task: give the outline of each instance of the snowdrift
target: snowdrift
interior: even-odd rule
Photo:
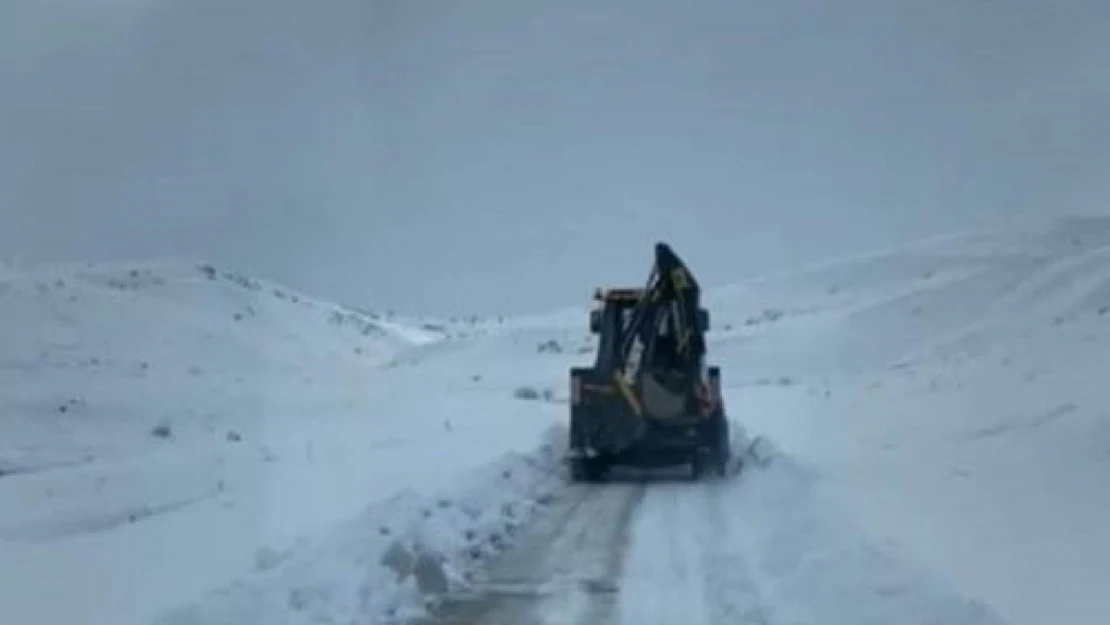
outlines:
[[[475,570],[489,557],[510,546],[515,532],[539,510],[553,502],[565,480],[560,460],[565,430],[553,427],[545,437],[547,441],[533,454],[511,454],[474,470],[444,492],[426,496],[404,489],[400,493],[364,509],[360,514],[334,529],[283,550],[262,550],[253,573],[202,603],[175,610],[157,621],[162,625],[288,625],[327,622],[399,622],[423,616],[445,592],[467,586]]]

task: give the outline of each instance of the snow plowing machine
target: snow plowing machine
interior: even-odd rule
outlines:
[[[683,262],[666,243],[655,244],[655,263],[645,287],[598,289],[595,293],[596,307],[590,314],[590,331],[599,336],[593,366],[570,369],[570,439],[567,459],[573,481],[598,481],[604,479],[612,467],[655,468],[686,465],[695,479],[709,471],[722,476],[728,471],[730,451],[729,427],[721,392],[719,367],[706,365],[705,333],[709,331],[709,313],[700,305],[700,286]]]

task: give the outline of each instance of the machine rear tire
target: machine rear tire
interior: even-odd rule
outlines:
[[[726,477],[728,473],[728,463],[729,461],[727,457],[718,457],[715,462],[715,472],[718,477]]]
[[[705,459],[703,454],[695,452],[691,459],[689,464],[690,478],[695,481],[700,479],[705,474]]]
[[[572,461],[570,466],[571,480],[577,483],[598,483],[604,481],[609,469],[609,462],[604,458],[579,458]]]
[[[691,479],[696,481],[707,476],[720,477],[725,477],[728,473],[729,457],[720,453],[706,450],[702,450],[692,455],[689,462],[689,474]]]

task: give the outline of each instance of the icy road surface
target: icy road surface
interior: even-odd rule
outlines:
[[[665,475],[647,480],[626,475],[606,485],[570,487],[561,500],[477,581],[469,593],[456,596],[444,606],[436,625],[626,625],[686,623],[690,625],[851,624],[894,624],[996,625],[1004,622],[987,608],[930,578],[883,545],[870,543],[846,523],[839,523],[819,497],[813,479],[784,459],[777,467],[754,469],[748,477],[695,483]]]

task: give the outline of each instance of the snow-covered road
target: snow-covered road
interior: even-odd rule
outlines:
[[[997,625],[1004,622],[989,609],[930,578],[887,546],[871,543],[849,524],[837,522],[828,502],[821,500],[814,477],[788,460],[767,468],[754,468],[740,478],[724,481],[691,482],[680,478],[620,479],[611,484],[573,487],[521,537],[515,547],[494,562],[465,594],[446,603],[435,625],[629,625],[686,623],[692,625],[850,624],[869,623],[931,623],[951,625]]]
[[[437,622],[445,625],[551,623],[607,622],[615,612],[614,591],[620,578],[632,516],[644,494],[643,485],[625,484],[606,489],[582,486],[568,488],[551,510],[529,528],[513,549],[494,562],[473,587],[447,601]]]

